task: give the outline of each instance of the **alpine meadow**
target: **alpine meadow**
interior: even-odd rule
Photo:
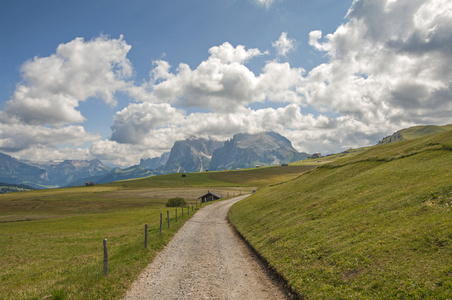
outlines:
[[[146,266],[200,206],[200,201],[196,199],[208,190],[221,194],[224,198],[251,193],[259,187],[297,177],[302,173],[313,168],[312,166],[295,166],[291,167],[273,167],[236,171],[191,173],[183,177],[177,173],[100,185],[10,193],[2,195],[0,199],[0,235],[1,241],[0,254],[2,265],[2,271],[0,275],[0,299],[113,299],[121,296]],[[102,239],[108,239],[109,263],[108,277],[102,274]],[[167,200],[176,197],[183,197],[190,206],[190,212],[185,205],[183,215],[180,208],[165,207]],[[149,226],[149,245],[146,250],[143,245],[145,223]],[[159,216],[161,212],[164,216],[164,230],[159,235]],[[167,228],[167,211],[169,211],[171,226]]]
[[[138,275],[200,206],[196,198],[207,190],[231,197],[241,194],[254,193],[250,197],[234,205],[229,212],[229,219],[248,243],[289,288],[296,299],[373,299],[410,298],[449,299],[452,295],[452,154],[452,129],[408,140],[350,150],[333,155],[280,166],[227,171],[192,173],[182,176],[178,173],[93,186],[31,191],[5,194],[0,200],[1,213],[0,222],[2,269],[0,299],[77,299],[118,298],[125,292]],[[194,206],[182,216],[179,207],[177,223],[174,208],[165,207],[166,200],[180,196]],[[110,262],[108,277],[102,274],[102,238],[108,239]],[[170,211],[171,227],[158,234],[159,213],[164,213],[166,225],[166,211]],[[144,223],[149,224],[149,248],[143,248]]]
[[[201,299],[258,300],[427,299],[452,300],[452,0],[237,0],[109,1],[2,0],[0,4],[0,300],[114,299],[131,300]]]
[[[285,279],[296,294],[303,299],[451,299],[452,292],[452,130],[441,133],[399,142],[376,146],[336,156],[335,160],[287,182],[266,187],[247,199],[234,205],[229,214],[231,221],[263,258]]]

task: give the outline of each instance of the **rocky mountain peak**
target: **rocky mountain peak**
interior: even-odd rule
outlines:
[[[290,141],[286,138],[275,132],[263,132],[255,134],[246,134],[242,133],[234,135],[232,139],[225,142],[224,147],[216,150],[213,154],[210,166],[210,170],[228,170],[240,168],[249,168],[258,165],[272,165],[292,162],[298,160],[307,158],[308,154],[304,153],[300,153],[294,149]]]
[[[176,141],[170,152],[167,163],[165,165],[162,169],[163,173],[194,172],[208,170],[210,163],[211,157],[214,151],[223,145],[223,142],[216,141],[216,140],[200,138],[192,138],[180,141]]]

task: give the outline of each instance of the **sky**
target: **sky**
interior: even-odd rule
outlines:
[[[108,0],[63,1],[59,0],[5,0],[0,2],[0,151],[17,158],[38,161],[73,159],[100,159],[105,165],[127,167],[170,150],[175,141],[198,137],[226,140],[238,133],[276,132],[288,138],[299,152],[337,153],[352,148],[371,145],[398,130],[417,125],[442,125],[452,123],[452,2],[448,0],[203,0],[134,0],[130,1]]]

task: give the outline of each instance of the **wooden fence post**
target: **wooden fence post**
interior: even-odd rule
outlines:
[[[104,276],[107,276],[108,272],[108,258],[107,243],[107,239],[103,239],[104,256],[103,263],[103,268]]]
[[[167,214],[168,226],[168,230],[170,227],[170,221],[169,210],[167,210]]]
[[[178,218],[177,213],[177,206],[175,209],[175,220],[177,223]]]
[[[162,230],[162,225],[163,213],[160,213],[160,228],[159,233],[161,236]]]
[[[145,238],[144,245],[145,249],[147,249],[148,237],[148,224],[145,224]]]

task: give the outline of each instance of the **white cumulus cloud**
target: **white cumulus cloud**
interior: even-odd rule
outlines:
[[[333,111],[353,119],[365,126],[371,124],[380,128],[386,128],[386,132],[394,129],[417,124],[449,124],[452,113],[451,89],[452,77],[452,31],[446,29],[452,24],[452,3],[448,1],[415,1],[407,0],[393,1],[361,0],[354,3],[348,14],[349,21],[341,26],[332,34],[328,34],[323,42],[319,41],[322,36],[321,31],[313,31],[310,35],[310,44],[328,55],[330,61],[314,68],[306,77],[306,81],[297,91],[304,95],[307,102],[312,105]]]
[[[37,57],[23,64],[21,71],[24,82],[17,87],[13,97],[4,105],[4,112],[11,118],[15,118],[22,123],[37,125],[59,125],[69,123],[83,122],[84,118],[77,108],[80,101],[84,101],[89,97],[95,97],[103,99],[106,103],[115,104],[114,94],[118,91],[127,89],[128,84],[124,79],[132,75],[132,67],[126,56],[131,47],[122,39],[111,39],[102,36],[87,42],[82,38],[77,38],[66,44],[59,45],[55,53],[47,57]]]
[[[241,45],[234,47],[230,43],[225,43],[220,46],[209,49],[210,57],[201,63],[193,70],[186,64],[181,63],[175,73],[171,73],[169,64],[163,60],[155,62],[155,68],[151,71],[153,84],[151,95],[143,96],[142,100],[164,103],[168,103],[185,107],[192,107],[208,109],[212,111],[227,113],[241,110],[251,103],[262,102],[267,100],[283,102],[296,101],[295,87],[300,80],[304,69],[291,69],[288,63],[269,62],[264,68],[262,73],[257,76],[245,65],[251,58],[265,54],[256,49],[246,49]]]
[[[72,124],[84,122],[85,118],[78,109],[79,103],[91,97],[98,98],[111,105],[115,104],[115,92],[120,91],[126,91],[130,86],[130,82],[126,81],[132,74],[132,67],[126,56],[131,47],[124,41],[122,36],[118,39],[112,39],[102,36],[86,42],[83,38],[77,38],[68,43],[59,45],[55,53],[47,57],[36,57],[24,63],[21,68],[23,81],[17,85],[15,92],[0,113],[0,150],[21,156],[27,156],[31,153],[36,153],[36,157],[46,155],[53,158],[60,156],[55,154],[58,145],[67,144],[78,146],[98,140],[100,136],[85,131],[83,126]],[[88,157],[85,150],[76,150],[69,152],[61,148],[61,153],[72,154],[69,158],[76,157]]]
[[[155,133],[159,131],[164,131],[169,128],[176,129],[180,120],[184,119],[185,113],[165,103],[160,104],[146,103],[140,103],[132,104],[115,114],[114,121],[112,127],[112,140],[124,144],[145,144],[153,148],[168,147],[169,143],[163,140],[168,137],[163,135],[157,138]]]
[[[287,37],[287,33],[283,32],[278,40],[274,42],[272,42],[272,46],[277,50],[278,55],[282,56],[286,56],[288,52],[290,52],[296,49],[296,41]]]
[[[12,152],[20,151],[34,146],[55,148],[55,144],[60,144],[69,143],[75,146],[80,146],[86,142],[98,140],[100,136],[93,134],[87,133],[82,126],[74,126],[74,125],[55,128],[50,128],[42,126],[21,124],[0,123],[0,147],[1,151]]]

